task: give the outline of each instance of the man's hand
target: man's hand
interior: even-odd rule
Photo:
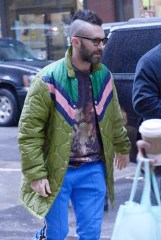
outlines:
[[[124,168],[126,168],[129,162],[129,154],[125,155],[117,154],[115,156],[115,164],[116,168],[119,168],[117,169],[122,170]]]
[[[48,197],[51,192],[49,184],[49,181],[46,179],[38,179],[40,180],[36,180],[31,183],[31,187],[35,192],[44,197]]]

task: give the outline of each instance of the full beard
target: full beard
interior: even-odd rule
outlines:
[[[83,61],[93,64],[97,64],[100,63],[102,56],[102,50],[98,50],[96,51],[90,52],[90,50],[85,47],[83,43],[81,45],[80,52],[80,56]]]

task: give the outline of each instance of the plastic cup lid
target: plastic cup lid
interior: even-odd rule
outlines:
[[[154,137],[161,136],[161,119],[149,119],[151,120],[146,120],[142,122],[141,126],[139,128],[139,132],[143,135],[147,136],[148,137]]]

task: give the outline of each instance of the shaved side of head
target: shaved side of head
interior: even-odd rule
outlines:
[[[81,36],[88,34],[92,27],[93,26],[101,27],[102,25],[102,20],[94,11],[88,10],[82,9],[84,10],[77,10],[73,16],[72,18],[72,22],[70,26],[69,32],[69,36],[71,39],[76,36],[79,35],[83,35]]]
[[[72,37],[76,35],[80,35],[78,34],[83,35],[88,30],[91,24],[82,20],[76,19],[78,20],[73,21],[71,24],[69,33],[70,35],[70,37]]]

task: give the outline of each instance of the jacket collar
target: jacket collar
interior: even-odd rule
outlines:
[[[68,76],[74,78],[75,76],[74,68],[73,67],[71,62],[72,50],[72,46],[70,46],[67,50],[65,56],[65,60],[67,68]],[[92,73],[96,71],[102,70],[102,68],[101,63],[97,64],[92,64],[92,68],[90,69],[92,69]]]

